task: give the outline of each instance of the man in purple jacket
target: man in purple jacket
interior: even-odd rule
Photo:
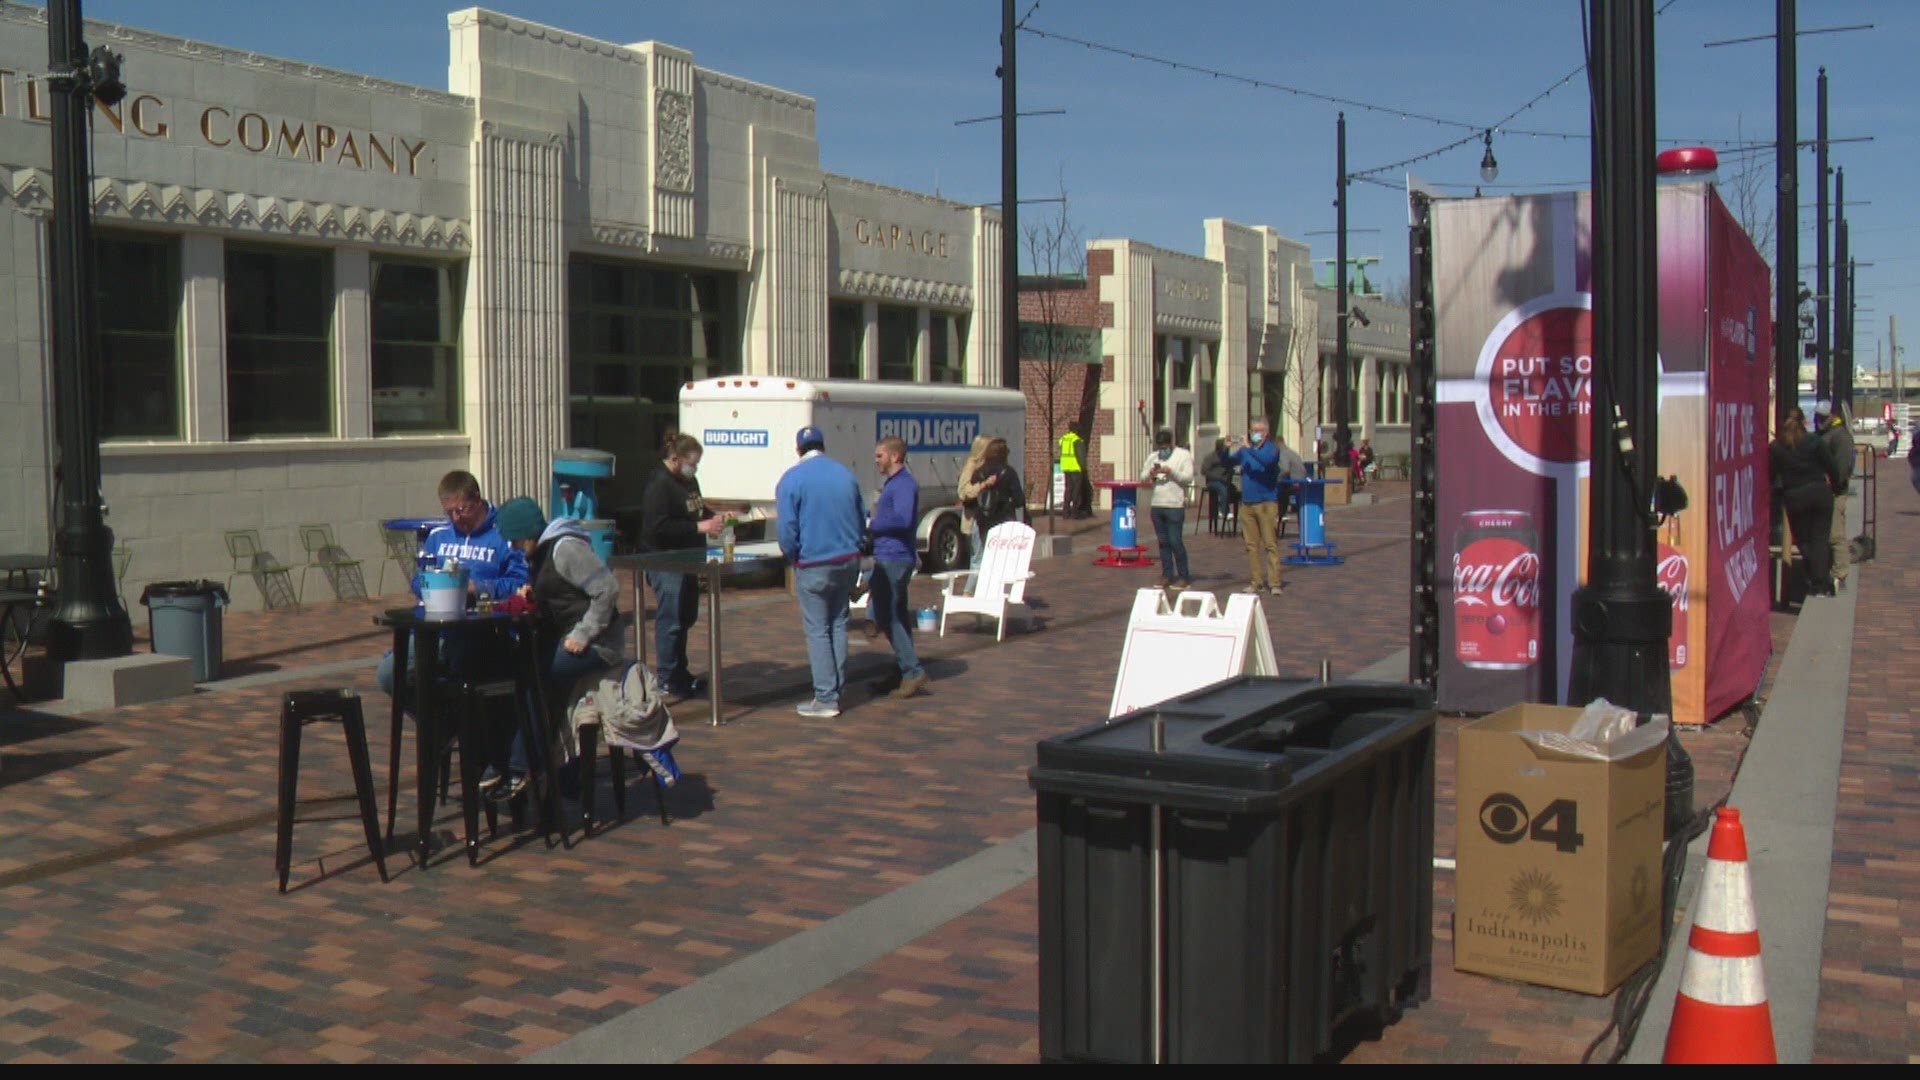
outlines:
[[[869,685],[875,695],[890,692],[901,698],[913,697],[923,689],[928,679],[913,647],[913,619],[908,590],[916,564],[916,534],[918,519],[918,485],[905,466],[906,446],[902,439],[889,437],[879,442],[873,457],[884,482],[868,526],[873,540],[874,567],[868,599],[869,618],[887,635],[896,654],[897,671]]]

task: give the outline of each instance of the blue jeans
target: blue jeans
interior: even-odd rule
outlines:
[[[815,702],[837,706],[844,683],[846,660],[849,599],[859,573],[858,559],[839,564],[794,568],[795,591],[807,644]]]
[[[692,575],[677,573],[648,572],[646,576],[655,593],[657,606],[655,622],[657,677],[660,688],[669,692],[684,689],[692,679],[687,663],[686,638],[697,619],[701,592],[698,578]]]
[[[1190,579],[1190,567],[1184,539],[1184,508],[1171,508],[1153,507],[1150,512],[1157,539],[1164,577],[1171,580],[1185,581]]]
[[[915,569],[913,563],[876,562],[868,596],[868,614],[882,632],[887,635],[894,650],[900,675],[903,679],[917,677],[924,673],[913,644],[913,613],[910,606],[909,587]]]
[[[564,723],[570,703],[566,696],[578,679],[591,672],[605,668],[605,664],[592,649],[578,655],[567,652],[561,643],[556,643],[551,657],[541,673],[547,702],[556,723]],[[513,774],[525,774],[528,766],[526,750],[517,725],[513,732],[508,755],[508,771]]]

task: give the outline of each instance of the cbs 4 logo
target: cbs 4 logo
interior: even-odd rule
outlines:
[[[1526,839],[1552,844],[1561,853],[1574,853],[1584,844],[1584,837],[1578,830],[1578,805],[1574,800],[1557,799],[1549,803],[1536,815],[1530,814],[1524,803],[1513,794],[1497,792],[1487,797],[1480,807],[1479,818],[1482,829],[1490,839],[1502,844],[1513,844]]]

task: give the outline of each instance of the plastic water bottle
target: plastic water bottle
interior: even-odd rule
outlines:
[[[735,536],[734,519],[730,515],[725,521],[721,532],[723,560],[729,563],[735,560]]]

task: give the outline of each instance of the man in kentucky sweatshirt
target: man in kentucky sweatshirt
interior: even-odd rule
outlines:
[[[797,707],[801,717],[825,719],[838,716],[846,662],[849,599],[858,577],[867,514],[852,470],[825,455],[824,434],[812,424],[797,432],[796,449],[801,459],[786,471],[776,486],[778,540],[781,550],[794,567],[794,586],[806,638],[814,691],[812,700]]]
[[[447,472],[438,485],[439,502],[449,521],[430,532],[424,546],[432,566],[439,567],[454,558],[469,571],[469,589],[475,593],[484,592],[497,601],[510,596],[530,580],[526,557],[498,533],[495,510],[481,495],[478,479],[464,469]],[[472,651],[443,637],[439,646],[443,669],[454,679],[485,668],[488,658],[474,655]],[[390,695],[394,693],[394,663],[391,651],[384,656],[375,675],[378,686]],[[415,657],[409,656],[406,687],[402,692],[403,699],[410,694]],[[410,586],[415,595],[420,593],[421,584],[417,574]]]

